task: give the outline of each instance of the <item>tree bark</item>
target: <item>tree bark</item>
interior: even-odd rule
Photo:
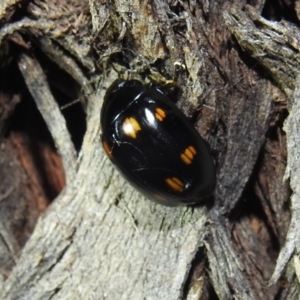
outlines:
[[[285,20],[285,10],[276,10],[263,0],[250,7],[245,1],[116,1],[38,1],[28,2],[5,0],[0,6],[0,48],[2,83],[13,79],[4,75],[5,70],[15,68],[20,76],[10,89],[0,82],[0,112],[1,162],[0,205],[0,251],[3,255],[0,271],[0,299],[258,299],[299,299],[299,193],[298,188],[299,110],[299,62],[300,36],[296,8],[284,2],[279,3],[293,12],[294,19]],[[100,144],[100,109],[106,90],[119,77],[126,79],[133,78],[161,85],[176,80],[178,107],[188,116],[198,120],[194,125],[210,145],[216,161],[217,187],[212,201],[196,207],[169,208],[150,202],[133,189],[119,174],[105,156]],[[18,100],[30,95],[43,119],[55,146],[44,163],[34,162],[38,148],[18,152],[15,141],[23,140],[27,133],[16,134],[16,126],[6,127],[7,120],[17,121],[11,114]],[[78,98],[82,92],[86,101],[81,103],[86,115],[86,130],[79,148],[71,133],[70,123],[79,121],[62,113],[58,98]],[[15,217],[3,218],[9,212],[13,217],[21,202],[20,190],[26,196],[22,206],[31,203],[31,223],[17,235]],[[45,209],[50,200],[40,170],[47,174],[47,181],[59,196]],[[17,189],[12,188],[14,175],[18,179]],[[179,72],[175,68],[178,61],[183,67]],[[6,163],[15,160],[14,169]],[[43,150],[47,143],[41,140]],[[274,22],[279,15],[281,22]]]

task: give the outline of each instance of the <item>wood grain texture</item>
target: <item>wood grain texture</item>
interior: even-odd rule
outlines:
[[[21,86],[26,86],[46,124],[61,159],[66,177],[66,185],[60,194],[40,217],[32,234],[20,254],[19,248],[10,253],[10,269],[0,275],[0,299],[14,300],[21,299],[148,299],[299,299],[297,256],[290,260],[299,247],[297,167],[298,127],[298,27],[286,22],[273,22],[260,16],[266,1],[260,1],[253,7],[247,6],[245,1],[122,1],[36,1],[27,6],[23,17],[0,28],[0,44],[10,49],[11,44],[17,46],[17,58],[11,62],[23,76]],[[106,90],[118,77],[150,80],[164,84],[176,78],[178,106],[186,115],[196,120],[195,126],[212,147],[216,162],[218,184],[212,202],[198,207],[169,208],[154,204],[143,197],[124,181],[105,156],[100,144],[100,109]],[[65,81],[66,76],[82,87],[82,93],[86,99],[86,130],[80,150],[76,152],[67,121],[59,107],[57,94],[72,95]],[[283,178],[286,162],[285,137],[281,127],[288,107],[290,116],[285,125],[288,156],[288,173],[293,191],[292,202],[292,220],[289,228],[289,183]],[[275,268],[278,254],[287,233],[287,241],[280,254],[270,287],[268,283]],[[173,62],[181,62],[186,67],[177,72]],[[58,79],[54,86],[51,76],[52,71]],[[7,16],[7,7],[0,15]],[[52,64],[59,67],[53,71]]]

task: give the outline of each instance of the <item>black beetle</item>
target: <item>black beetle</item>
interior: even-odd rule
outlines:
[[[139,81],[135,80],[122,81],[117,80],[107,91],[101,112],[102,144],[107,155],[127,180],[148,198],[163,205],[171,206],[195,204],[202,201],[214,191],[216,179],[214,164],[206,143],[189,121],[170,99],[158,88],[144,85]]]

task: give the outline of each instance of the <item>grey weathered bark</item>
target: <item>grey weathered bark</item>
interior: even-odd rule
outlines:
[[[225,2],[189,1],[100,1],[90,0],[89,3],[62,1],[57,3],[34,1],[28,5],[24,19],[4,25],[0,31],[0,45],[6,46],[8,41],[19,45],[18,68],[48,127],[63,162],[67,185],[38,221],[19,258],[14,246],[9,247],[16,263],[11,272],[0,277],[0,299],[208,299],[215,294],[221,299],[299,299],[297,254],[299,247],[299,219],[297,143],[299,78],[299,28],[285,22],[280,23],[268,21],[260,16],[263,1],[254,7],[247,6],[244,12],[245,3],[235,1],[239,7]],[[151,203],[134,190],[120,176],[105,157],[100,145],[100,108],[107,87],[119,76],[126,78],[150,78],[163,82],[175,76],[174,62],[180,60],[187,68],[179,74],[177,85],[183,90],[178,106],[190,117],[201,106],[202,117],[196,124],[199,131],[209,142],[216,153],[218,180],[214,203],[197,208],[169,208]],[[266,139],[266,134],[278,103],[285,101],[285,95],[289,100],[289,117],[285,125],[287,136],[288,164],[286,176],[290,178],[292,191],[292,218],[285,245],[280,254],[275,268],[274,259],[266,249],[272,242],[255,231],[253,223],[260,223],[261,228],[271,227],[281,247],[288,223],[283,204],[288,196],[288,182],[283,182],[279,171],[276,187],[282,193],[278,195],[265,194],[263,179],[250,179]],[[80,152],[77,156],[64,119],[53,96],[37,54],[24,40],[29,40],[49,58],[82,86],[87,98],[87,128]],[[240,220],[236,215],[237,209],[246,198],[245,189],[253,180],[261,199],[266,221],[244,216]],[[0,7],[0,20],[8,20],[20,1],[4,1]],[[289,286],[284,291],[277,281],[283,274]],[[0,231],[4,240],[6,231],[0,227]],[[267,285],[273,271],[272,286]]]

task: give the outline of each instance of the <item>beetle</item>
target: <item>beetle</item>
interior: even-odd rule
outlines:
[[[102,130],[101,141],[106,154],[124,177],[137,189],[149,199],[161,204],[168,206],[189,205],[201,202],[213,193],[215,187],[216,179],[214,163],[206,143],[189,121],[177,107],[174,102],[169,99],[166,94],[157,87],[144,84],[137,80],[116,80],[106,92],[101,112],[101,124]]]

